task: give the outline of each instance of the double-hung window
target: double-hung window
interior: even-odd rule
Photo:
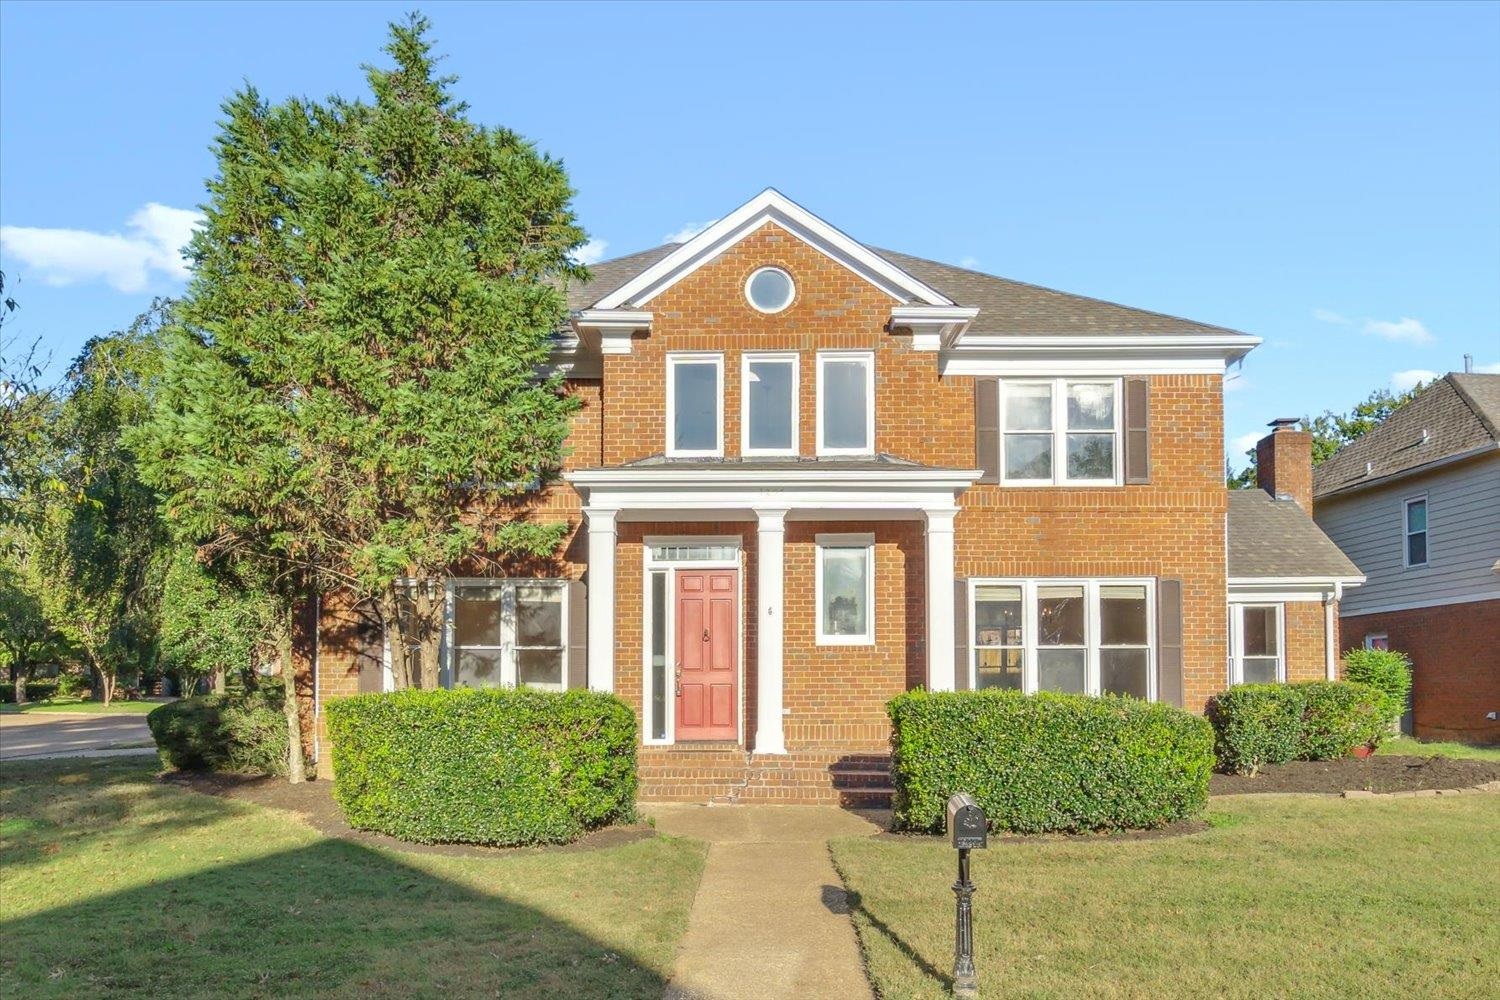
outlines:
[[[1154,698],[1154,581],[1123,579],[1045,580],[971,580],[971,624],[970,677],[972,687],[1095,694],[1125,694],[1144,699]]]
[[[1000,381],[1001,443],[1001,483],[1022,486],[1077,485],[1117,485],[1120,481],[1120,459],[1121,411],[1117,379],[1006,379]]]
[[[723,455],[723,356],[716,354],[674,354],[667,357],[667,431],[666,454],[672,457],[719,457]]]
[[[1428,513],[1427,498],[1423,496],[1405,500],[1403,506],[1403,565],[1407,568],[1426,566],[1428,562]]]
[[[817,355],[817,425],[816,446],[818,455],[870,455],[874,453],[874,360],[872,352],[822,352]]]
[[[1279,604],[1231,604],[1231,660],[1230,683],[1273,683],[1285,680],[1283,605]]]
[[[793,455],[798,454],[798,356],[793,353],[746,353],[742,359],[741,454],[748,456]]]
[[[521,685],[549,690],[563,690],[566,685],[567,633],[567,582],[559,580],[485,580],[459,582],[451,586],[445,661],[447,687],[511,687]]]
[[[817,564],[815,568],[816,640],[818,645],[870,645],[874,643],[874,538],[867,534],[819,534],[816,539]]]

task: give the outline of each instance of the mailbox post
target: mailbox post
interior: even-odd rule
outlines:
[[[983,810],[969,793],[957,793],[949,799],[947,810],[948,829],[952,845],[958,852],[958,878],[952,887],[956,897],[954,981],[954,996],[965,999],[977,997],[977,975],[973,957],[972,899],[975,889],[970,877],[969,850],[987,848],[987,819]]]

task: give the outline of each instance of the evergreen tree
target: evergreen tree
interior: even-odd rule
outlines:
[[[392,28],[387,51],[395,66],[366,70],[373,100],[291,100],[272,105],[248,88],[226,102],[204,225],[191,246],[194,274],[173,339],[158,412],[140,442],[144,473],[164,492],[169,517],[209,555],[266,561],[374,602],[389,633],[421,651],[417,677],[398,669],[398,683],[436,686],[442,579],[461,559],[471,573],[509,555],[550,556],[567,525],[537,523],[524,512],[524,498],[556,475],[574,401],[562,392],[560,376],[541,374],[549,359],[551,335],[567,317],[561,284],[585,273],[570,257],[585,239],[570,206],[572,193],[562,166],[510,131],[476,126],[451,93],[453,78],[436,76],[426,20],[416,15]]]

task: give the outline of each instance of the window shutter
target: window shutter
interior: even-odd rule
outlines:
[[[1149,441],[1149,378],[1142,376],[1124,378],[1124,434],[1125,484],[1148,484],[1150,480]]]
[[[979,483],[999,483],[999,400],[998,377],[977,377],[974,384],[976,467],[983,471]]]
[[[374,693],[384,691],[384,655],[385,651],[384,632],[372,605],[364,604],[353,609],[356,648],[354,657],[357,674],[356,683],[356,693]]]
[[[970,686],[968,606],[968,589],[966,579],[956,579],[954,586],[955,655],[954,659],[955,679],[955,690],[961,691],[968,690]]]
[[[1177,579],[1159,579],[1157,589],[1157,697],[1160,702],[1182,707],[1184,702],[1182,639],[1182,581]]]
[[[568,583],[568,604],[569,610],[567,659],[565,685],[567,690],[588,688],[587,665],[588,616],[587,586],[582,580],[575,580]]]

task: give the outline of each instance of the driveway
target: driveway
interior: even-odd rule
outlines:
[[[48,713],[44,714],[0,714],[0,760],[87,755],[136,744],[153,744],[144,714],[117,715]],[[140,751],[154,753],[154,748]]]

